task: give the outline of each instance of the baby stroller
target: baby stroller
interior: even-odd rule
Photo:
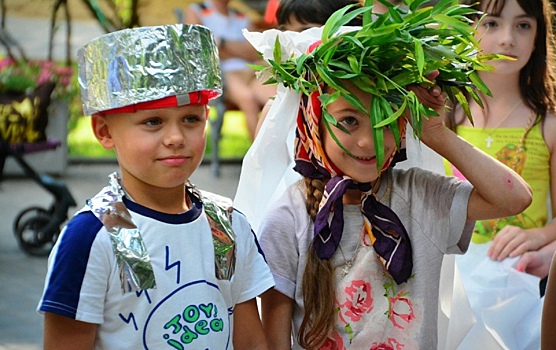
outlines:
[[[26,176],[32,179],[47,191],[53,195],[54,199],[48,208],[37,206],[32,206],[20,211],[13,223],[13,230],[20,247],[26,253],[36,256],[44,256],[49,254],[60,232],[60,226],[66,221],[68,209],[77,205],[75,200],[64,183],[50,176],[38,173],[24,160],[23,155],[31,153],[52,150],[56,149],[62,142],[50,139],[43,142],[35,143],[7,144],[0,134],[0,176],[2,173],[5,161],[8,156],[13,157],[23,171]]]

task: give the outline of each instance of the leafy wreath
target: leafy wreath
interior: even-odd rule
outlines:
[[[455,0],[442,0],[433,6],[422,6],[428,0],[403,0],[405,7],[395,6],[384,0],[376,0],[389,8],[385,14],[372,14],[372,0],[367,0],[363,6],[351,5],[335,12],[324,25],[320,42],[315,43],[313,50],[298,57],[282,57],[283,49],[277,36],[274,44],[273,59],[268,60],[269,66],[254,66],[261,76],[272,76],[264,83],[269,84],[280,83],[303,94],[309,95],[318,90],[323,108],[323,120],[337,143],[349,154],[334,134],[330,124],[348,133],[324,108],[341,96],[359,110],[371,117],[378,166],[384,162],[383,127],[390,126],[399,147],[401,140],[397,120],[407,108],[410,113],[411,123],[417,136],[420,136],[422,117],[439,116],[436,112],[420,103],[415,93],[405,87],[410,84],[433,85],[426,75],[437,69],[439,73],[434,82],[445,92],[452,103],[459,103],[468,118],[473,122],[466,96],[470,96],[482,107],[482,102],[477,90],[491,97],[489,89],[478,76],[477,71],[489,71],[494,68],[485,61],[507,58],[496,54],[480,54],[479,42],[475,39],[476,30],[470,17],[482,15],[469,6],[460,4]],[[347,80],[373,96],[369,112],[358,98],[345,87],[343,80]],[[362,17],[363,26],[347,31],[342,27],[358,16]],[[330,94],[324,93],[323,86],[327,86],[336,92]]]

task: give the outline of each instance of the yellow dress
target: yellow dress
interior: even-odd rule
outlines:
[[[549,170],[550,152],[542,136],[542,123],[537,123],[530,131],[526,138],[521,153],[517,150],[519,143],[525,132],[525,128],[480,128],[464,126],[458,126],[456,130],[458,135],[486,153],[512,168],[530,185],[533,191],[533,202],[524,212],[518,215],[496,220],[477,221],[472,241],[476,243],[484,243],[492,240],[495,232],[499,232],[502,227],[510,225],[526,228],[542,227],[546,224],[548,217],[547,201],[550,185],[550,175]],[[462,174],[450,163],[444,160],[446,174],[464,178]]]

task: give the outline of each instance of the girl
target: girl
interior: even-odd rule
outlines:
[[[271,345],[277,348],[290,348],[292,334],[295,348],[382,348],[437,349],[438,287],[443,256],[448,253],[461,253],[467,250],[475,220],[517,212],[530,204],[531,196],[529,188],[515,172],[468,144],[444,126],[440,117],[423,120],[421,141],[462,168],[471,183],[416,168],[405,171],[388,167],[404,129],[393,123],[376,132],[384,137],[375,143],[373,129],[378,126],[373,120],[386,118],[390,113],[369,113],[384,96],[382,87],[372,83],[385,75],[390,78],[397,74],[391,68],[412,65],[400,43],[415,42],[411,40],[380,40],[381,45],[373,46],[375,35],[373,29],[380,30],[383,26],[373,22],[345,35],[330,35],[356,13],[330,21],[321,29],[312,28],[301,33],[274,32],[280,40],[263,41],[272,33],[253,34],[251,39],[267,59],[291,57],[277,69],[269,71],[278,82],[287,83],[291,94],[299,84],[297,104],[284,104],[285,109],[293,106],[293,112],[280,114],[267,136],[269,140],[279,138],[287,144],[289,119],[295,119],[295,169],[304,178],[289,187],[268,211],[260,227],[261,242],[277,286],[262,296],[263,327]],[[445,98],[436,88],[428,92],[421,87],[413,87],[421,101],[410,102],[408,107],[414,111],[426,105],[442,113]],[[396,27],[404,38],[410,37],[411,13],[404,17],[400,16],[381,18]],[[441,59],[422,57],[423,72],[433,71]],[[423,43],[452,32],[446,31],[423,31]],[[400,86],[387,92],[393,101],[402,101],[406,90]],[[262,178],[269,186],[274,185],[274,172]],[[389,60],[388,48],[400,56],[398,61]],[[272,163],[284,161],[272,154]],[[342,83],[336,83],[334,77],[343,77]],[[266,159],[259,157],[259,165],[264,165]],[[399,20],[408,26],[396,26]],[[345,97],[337,97],[339,88]],[[419,78],[405,83],[424,81]],[[287,90],[282,99],[288,101]],[[327,58],[330,65],[321,64]],[[368,91],[380,91],[375,96]],[[483,176],[489,169],[491,176]],[[372,69],[373,64],[382,70]]]
[[[263,325],[270,344],[278,348],[289,348],[292,333],[297,348],[369,348],[385,346],[430,349],[436,348],[436,327],[439,273],[443,255],[447,253],[464,253],[469,243],[473,221],[518,212],[530,203],[529,188],[516,173],[470,145],[444,127],[440,118],[430,118],[423,126],[422,141],[438,153],[456,163],[474,186],[453,178],[448,178],[415,168],[405,171],[390,168],[382,173],[377,171],[370,119],[342,98],[328,105],[327,112],[350,133],[335,133],[346,150],[337,145],[329,131],[320,124],[322,113],[317,92],[303,100],[297,124],[308,126],[297,129],[296,170],[305,177],[287,190],[283,197],[274,204],[261,226],[261,243],[276,281],[276,287],[262,295]],[[441,113],[444,99],[435,88],[429,95],[418,87],[416,91],[426,103]],[[386,129],[384,141],[385,158],[391,158],[396,149],[392,132]],[[349,84],[354,94],[369,107],[372,96]],[[492,176],[484,177],[487,168]],[[387,169],[388,162],[380,168]]]
[[[319,85],[327,71],[319,66],[319,59],[328,52],[332,41],[309,42],[310,30],[294,36],[309,43],[314,52],[284,65],[305,72],[294,83],[319,82],[318,87],[306,85],[296,114],[295,169],[304,178],[291,186],[269,209],[260,229],[261,242],[277,286],[262,296],[263,327],[272,347],[290,349],[292,334],[295,348],[384,348],[433,349],[437,347],[437,317],[438,289],[442,259],[445,254],[465,252],[470,240],[474,220],[495,217],[524,209],[531,201],[530,188],[515,172],[464,141],[444,126],[441,118],[423,118],[421,141],[458,166],[471,182],[440,175],[416,168],[405,171],[388,167],[397,148],[395,131],[403,132],[404,120],[382,130],[383,140],[375,145],[373,128],[379,126],[371,122],[384,116],[371,113],[374,100],[385,95],[371,95],[370,91],[381,91],[361,83],[372,82],[383,71],[362,77],[337,70],[331,73],[345,78],[338,86],[345,85],[343,97],[338,97],[330,83]],[[428,105],[441,115],[445,99],[436,87],[430,90],[415,86],[411,88],[419,98],[418,106]],[[354,41],[369,43],[365,34],[368,27],[334,41],[344,43]],[[382,54],[380,48],[365,47],[362,54],[342,46],[336,52],[377,56]],[[346,67],[351,56],[340,55],[331,57],[331,67]],[[292,84],[293,69],[280,77]],[[388,97],[397,100],[401,99],[401,88]],[[369,62],[366,55],[357,62]],[[324,32],[334,25],[327,23]],[[284,48],[281,57],[289,56]],[[326,81],[335,82],[328,74]],[[490,177],[483,176],[488,169]]]
[[[491,62],[495,70],[478,74],[492,92],[492,97],[481,94],[484,110],[473,99],[468,99],[474,119],[474,127],[464,118],[461,106],[455,107],[448,121],[457,134],[488,154],[509,166],[523,177],[533,190],[533,202],[525,211],[513,216],[477,222],[468,254],[455,259],[477,321],[461,345],[469,349],[477,345],[490,348],[537,348],[539,339],[541,300],[538,293],[539,280],[531,276],[516,273],[510,266],[512,258],[519,259],[514,268],[546,279],[550,259],[554,251],[556,236],[556,221],[548,222],[547,196],[554,204],[556,199],[556,182],[550,180],[556,177],[556,119],[554,115],[555,85],[552,21],[552,9],[548,0],[484,0],[473,6],[487,14],[482,20],[474,18],[478,30],[477,35],[483,53],[502,53],[512,59]],[[461,177],[458,165],[448,166],[448,173]],[[532,332],[520,333],[523,324],[528,324]],[[540,295],[544,294],[544,281],[540,282]],[[550,216],[554,217],[556,211],[553,205]]]
[[[483,151],[504,163],[521,175],[533,189],[533,204],[523,212],[506,218],[477,222],[472,240],[476,243],[492,242],[486,255],[497,261],[519,256],[528,251],[536,251],[556,239],[556,221],[548,222],[547,194],[554,204],[556,200],[556,182],[549,179],[556,178],[556,120],[554,112],[556,98],[555,91],[556,76],[553,69],[554,65],[552,10],[549,0],[485,0],[474,6],[488,15],[478,24],[478,37],[484,54],[493,53],[503,54],[513,59],[491,62],[496,70],[478,73],[491,91],[493,97],[481,95],[484,105],[484,109],[470,98],[469,102],[474,121],[474,128],[464,115],[460,105],[454,108],[448,122],[459,135]],[[548,267],[529,272],[541,271],[540,277],[546,277]],[[457,166],[447,170],[459,176]],[[552,206],[551,216],[555,217],[556,207]],[[520,267],[529,271],[523,263]]]

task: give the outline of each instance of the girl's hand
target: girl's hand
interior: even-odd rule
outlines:
[[[550,266],[556,249],[556,241],[546,245],[540,249],[536,251],[532,251],[524,253],[520,258],[515,266],[516,270],[534,275],[541,278],[547,277],[549,273]]]
[[[492,260],[502,261],[508,257],[512,258],[523,254],[528,251],[536,250],[543,245],[540,241],[540,237],[529,230],[525,230],[519,227],[508,225],[499,231],[493,240],[487,254]]]
[[[518,261],[516,265],[516,270],[530,274],[536,276],[540,278],[544,278],[548,276],[550,264],[551,263],[554,252],[545,252],[540,250],[538,251],[533,251],[524,253]]]
[[[431,117],[427,119],[422,118],[422,133],[431,130],[439,130],[436,128],[442,127],[443,124],[447,95],[441,91],[440,87],[436,85],[428,86],[414,84],[407,87],[407,89],[414,92],[422,104],[436,111],[440,115],[437,117]],[[435,70],[427,75],[427,79],[433,81],[438,76],[439,72]]]
[[[446,93],[443,93],[438,85],[427,86],[414,84],[407,87],[409,91],[410,90],[414,92],[417,96],[420,102],[434,110],[441,115],[444,112],[445,104],[447,97]],[[435,78],[439,75],[438,69],[427,74],[426,78],[434,83]]]

